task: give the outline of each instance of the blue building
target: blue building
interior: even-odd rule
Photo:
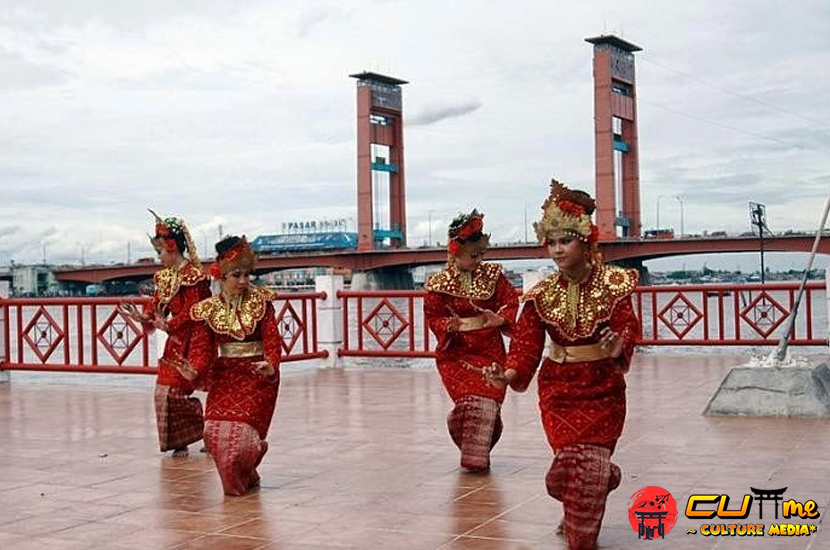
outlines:
[[[273,254],[311,251],[324,251],[353,250],[357,248],[357,234],[352,232],[317,232],[315,233],[294,233],[257,236],[251,243],[252,249],[259,254]]]

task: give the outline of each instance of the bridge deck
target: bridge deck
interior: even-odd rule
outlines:
[[[504,409],[505,435],[493,453],[494,467],[488,476],[462,473],[443,424],[449,403],[433,369],[370,368],[286,372],[270,437],[271,449],[261,468],[263,485],[260,491],[242,498],[224,498],[210,457],[197,453],[179,460],[156,453],[151,381],[143,377],[132,386],[103,387],[47,384],[13,373],[12,383],[0,387],[0,548],[58,550],[104,548],[111,550],[196,549],[202,550],[443,549],[548,550],[567,547],[553,531],[561,516],[560,505],[545,495],[543,479],[551,457],[540,428],[534,393],[509,397]],[[708,418],[699,414],[729,367],[743,363],[741,358],[640,354],[630,375],[629,422],[615,458],[624,470],[624,483],[610,498],[599,548],[643,548],[627,519],[627,499],[643,486],[658,485],[672,492],[680,509],[678,522],[665,541],[673,549],[787,548],[813,550],[830,547],[830,530],[823,526],[809,536],[772,538],[705,537],[685,532],[702,524],[684,518],[682,511],[690,493],[730,494],[733,508],[750,487],[787,488],[786,497],[817,502],[824,520],[830,500],[830,422],[806,419]],[[756,503],[745,523],[758,522]],[[766,503],[763,524],[773,511]]]

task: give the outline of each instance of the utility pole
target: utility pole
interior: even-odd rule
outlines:
[[[428,214],[428,246],[431,247],[433,246],[432,235],[432,217],[433,211],[429,209]]]
[[[751,223],[759,228],[760,250],[760,266],[761,272],[760,276],[762,285],[765,283],[764,249],[764,229],[766,228],[765,215],[765,205],[758,203],[750,202],[749,204]]]

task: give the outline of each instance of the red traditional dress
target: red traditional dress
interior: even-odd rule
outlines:
[[[571,550],[593,549],[598,535],[608,493],[619,485],[621,478],[619,467],[611,463],[610,457],[622,432],[626,413],[626,386],[624,375],[628,370],[641,329],[630,298],[638,279],[636,271],[602,265],[593,267],[590,276],[582,283],[570,283],[558,272],[540,282],[523,297],[525,304],[513,333],[506,369],[515,369],[518,376],[510,385],[521,392],[527,388],[540,362],[547,333],[553,343],[548,355],[542,361],[538,377],[539,402],[544,430],[556,457],[545,479],[549,494],[564,504],[566,530]],[[623,338],[623,350],[620,358],[611,358],[599,344],[600,332],[607,326]]]
[[[202,374],[209,369],[210,390],[205,411],[205,443],[213,457],[226,494],[236,496],[244,494],[259,483],[260,477],[256,469],[268,449],[266,438],[275,408],[279,385],[279,371],[282,343],[272,301],[276,296],[271,290],[251,286],[237,303],[228,303],[222,294],[197,303],[191,310],[191,316],[198,324],[199,329],[194,331],[194,348],[190,364]],[[264,377],[254,372],[254,364],[265,359],[269,361],[276,371],[272,377]]]
[[[503,335],[510,333],[518,310],[518,293],[504,275],[500,264],[482,263],[472,272],[463,271],[453,265],[431,276],[425,286],[427,293],[424,303],[425,320],[437,338],[436,363],[445,388],[455,405],[447,419],[450,436],[461,451],[461,466],[471,470],[486,470],[490,463],[490,451],[499,439],[502,429],[500,408],[505,396],[505,389],[494,387],[485,381],[482,369],[496,362],[503,363],[506,355]],[[506,322],[499,327],[483,328],[484,310],[489,310],[501,316]],[[463,322],[457,332],[447,332],[448,317],[457,315]]]
[[[159,361],[157,379],[154,398],[160,450],[164,452],[169,450],[184,449],[190,444],[202,439],[204,428],[202,405],[198,398],[190,396],[194,390],[194,384],[181,376],[171,361],[178,362],[189,356],[192,324],[189,314],[190,308],[196,303],[211,295],[209,279],[198,267],[188,261],[179,267],[165,268],[154,274],[155,289],[152,301],[144,307],[143,315],[147,319],[153,319],[158,311],[167,321],[167,338],[163,354]],[[152,332],[154,328],[149,322],[144,322],[144,332]]]

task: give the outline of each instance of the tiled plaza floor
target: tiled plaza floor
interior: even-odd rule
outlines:
[[[245,497],[224,497],[211,458],[192,447],[189,458],[174,458],[157,453],[151,387],[56,385],[20,381],[0,386],[0,548],[4,550],[135,549],[263,550],[392,549],[556,550],[566,548],[564,540],[554,534],[562,508],[545,494],[544,475],[552,459],[538,420],[535,391],[510,395],[503,409],[505,434],[493,453],[493,470],[487,475],[464,474],[444,426],[449,403],[434,369],[369,368],[291,371],[283,376],[278,405],[269,437],[271,448],[261,467],[262,489]],[[614,460],[624,469],[624,483],[610,496],[599,548],[734,549],[830,549],[830,524],[822,523],[830,505],[830,421],[813,419],[711,418],[700,413],[729,368],[746,361],[715,352],[707,357],[640,353],[629,377],[629,420]],[[819,503],[818,531],[799,537],[707,537],[685,533],[702,525],[682,514],[691,493],[729,494],[734,508],[751,488],[788,488],[785,497]],[[636,490],[653,484],[669,490],[678,502],[678,522],[664,540],[640,541],[628,522],[627,501]],[[758,523],[756,502],[748,519],[732,523]],[[772,514],[765,504],[765,521]]]

